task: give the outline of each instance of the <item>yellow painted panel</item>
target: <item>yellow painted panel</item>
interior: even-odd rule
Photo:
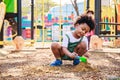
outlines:
[[[95,1],[96,0],[88,0],[90,1],[89,6],[90,4],[90,10],[93,10],[94,12],[95,7],[95,3],[94,5]]]

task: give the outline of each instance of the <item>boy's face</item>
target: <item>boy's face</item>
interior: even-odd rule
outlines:
[[[94,14],[93,14],[90,12],[86,14],[88,15],[88,16],[93,18],[94,20]]]
[[[93,14],[91,13],[86,14],[89,16],[93,16]]]
[[[84,36],[86,33],[90,31],[90,27],[85,23],[81,24],[76,24],[76,28],[75,32],[78,37]]]

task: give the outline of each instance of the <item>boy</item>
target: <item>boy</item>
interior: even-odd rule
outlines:
[[[65,60],[73,60],[73,65],[76,65],[80,63],[79,58],[79,56],[81,56],[85,55],[86,51],[87,53],[88,47],[88,41],[86,37],[85,36],[86,33],[94,29],[95,25],[94,20],[90,17],[86,16],[88,15],[82,15],[84,16],[80,16],[76,21],[74,24],[75,30],[74,32],[71,32],[67,34],[64,36],[63,35],[63,39],[62,46],[57,43],[52,43],[51,48],[52,51],[56,59],[55,61],[50,64],[50,66],[58,66],[62,65],[62,59]]]

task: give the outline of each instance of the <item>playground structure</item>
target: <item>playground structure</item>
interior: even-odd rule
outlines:
[[[30,13],[27,17],[24,14],[21,19],[20,16],[21,17],[20,13],[25,13],[23,12],[19,12],[19,17],[16,13],[18,12],[14,13],[7,13],[5,17],[4,24],[1,29],[0,34],[0,42],[0,47],[6,47],[0,49],[0,80],[49,80],[99,80],[120,79],[120,66],[119,68],[120,62],[120,49],[118,48],[105,48],[102,50],[98,50],[100,53],[94,51],[93,53],[91,50],[91,55],[89,59],[84,57],[79,57],[80,61],[81,61],[79,65],[73,66],[73,63],[70,61],[64,61],[63,65],[59,67],[50,67],[49,64],[53,61],[54,57],[51,51],[51,49],[46,49],[46,44],[50,43],[54,41],[58,41],[60,42],[62,37],[61,35],[68,31],[74,30],[73,26],[70,29],[70,24],[68,24],[69,20],[69,18],[63,18],[64,23],[61,22],[62,18],[61,16],[57,18],[53,19],[52,19],[53,15],[51,16],[49,13],[50,19],[51,19],[56,22],[51,28],[52,22],[52,21],[46,21],[48,20],[48,18],[44,16],[44,17],[39,18],[39,13],[37,13],[39,19],[34,15],[35,16],[33,21],[34,23],[34,28],[32,25],[31,19],[33,19]],[[16,49],[18,45],[19,47],[18,49],[23,48],[23,49],[19,51],[14,53],[11,49],[13,50],[13,44],[10,44],[14,41],[13,40],[17,41],[17,42],[13,42],[17,44]],[[103,34],[106,27],[106,26],[105,22],[98,21],[99,18],[95,18],[97,21],[101,26],[103,30]],[[109,41],[107,36],[109,36],[108,34],[106,35],[102,34],[104,35],[100,35],[101,36],[103,40],[107,38],[106,43]],[[116,23],[112,22],[114,23],[107,23],[108,27],[116,26],[115,25],[120,23]],[[37,49],[33,50],[34,48],[34,43],[37,43],[39,48],[40,47],[43,49]],[[94,42],[95,49],[99,49],[98,45],[101,47],[98,43],[99,42]],[[118,40],[115,38],[120,38],[116,35],[111,35],[115,37],[110,37],[110,39],[112,38],[116,40]],[[35,10],[33,14],[37,12],[36,11],[37,6],[33,5],[35,6],[34,10]],[[100,40],[99,35],[97,35],[96,40]],[[101,13],[94,10],[97,15],[95,14],[98,17],[98,13]],[[32,31],[30,30],[33,30],[34,35],[32,40]],[[120,44],[120,43],[119,39],[115,44]],[[86,8],[88,8],[92,9],[91,5]],[[51,33],[60,33],[56,35],[55,35]],[[94,1],[98,1],[97,6],[100,0],[96,0]],[[40,12],[44,14],[44,10]],[[19,3],[23,0],[19,0],[18,4]],[[30,4],[24,3],[28,6]],[[71,24],[72,26],[72,20],[70,20]],[[25,45],[22,47],[21,43]],[[31,8],[32,4],[28,7]],[[20,20],[19,20],[20,18],[22,22],[19,22]],[[26,1],[32,1],[30,0],[25,0]],[[42,20],[47,20],[45,21],[42,22]],[[16,43],[18,42],[20,42],[20,44]],[[6,0],[9,1],[13,1],[11,0]],[[47,25],[46,23],[47,22],[49,23]],[[32,26],[34,29],[31,29]],[[28,46],[32,46],[32,48],[30,47]],[[45,26],[45,23],[46,24],[46,28]],[[114,25],[110,25],[113,24],[115,24]],[[18,28],[16,26],[17,24]],[[93,0],[88,0],[91,1]],[[62,8],[61,11],[62,13]],[[14,23],[16,24],[11,24]],[[19,25],[21,24],[22,26]],[[102,41],[101,42],[103,45]]]
[[[14,30],[15,28],[10,29],[12,28],[5,27],[6,30],[9,30],[3,35],[7,34],[8,38],[6,40],[11,41],[9,40],[13,40],[13,37],[18,36],[22,36],[24,40],[30,42],[30,44],[36,42],[40,42],[42,48],[43,47],[44,47],[46,43],[55,42],[61,42],[62,38],[62,35],[69,31],[74,30],[73,23],[74,20],[76,16],[74,9],[70,9],[74,11],[69,11],[69,8],[71,8],[72,4],[67,4],[63,6],[62,6],[60,2],[59,7],[57,9],[54,7],[45,15],[44,8],[45,10],[44,4],[44,0],[42,0],[42,4],[41,2],[42,7],[43,7],[41,12],[43,16],[42,15],[39,19],[39,15],[38,12],[34,11],[38,9],[35,2],[35,4],[34,5],[34,0],[30,0],[32,1],[28,4],[20,4],[22,5],[19,9],[19,10],[23,8],[22,6],[26,7],[27,6],[31,8],[28,12],[31,12],[26,15],[17,17],[16,14],[17,11],[16,10],[17,6],[13,6],[15,10],[11,11],[14,13],[14,16],[9,15],[14,19],[14,20],[19,23],[18,25],[20,27],[16,27],[19,29]],[[118,38],[120,34],[119,31],[120,31],[119,26],[119,24],[118,24],[120,20],[119,21],[120,16],[119,12],[120,4],[119,0],[112,0],[112,4],[108,4],[110,0],[105,0],[107,1],[103,4],[102,0],[97,1],[95,0],[84,0],[84,2],[81,2],[80,5],[82,5],[82,6],[80,13],[81,14],[85,12],[86,8],[95,11],[95,19],[97,24],[96,29],[95,35],[96,34],[101,37],[104,41],[105,42],[111,42],[116,43],[116,38]],[[21,15],[25,12],[19,11],[19,14]],[[8,10],[6,12],[8,15],[10,11]],[[16,2],[13,3],[15,3],[19,2],[16,0],[12,0]],[[2,43],[1,45],[3,46],[6,43]],[[36,16],[34,16],[34,12],[36,12]],[[85,3],[89,3],[91,5],[89,5]],[[30,4],[31,6],[31,7],[29,6]],[[66,9],[66,10],[63,9],[67,8]],[[59,12],[61,14],[58,14]],[[19,22],[21,20],[20,24]],[[67,6],[69,5],[70,7]],[[54,15],[56,15],[57,13],[57,16]],[[14,36],[13,34],[14,32]],[[3,41],[5,42],[7,41]],[[90,2],[87,2],[88,1]],[[13,25],[12,26],[13,28]]]

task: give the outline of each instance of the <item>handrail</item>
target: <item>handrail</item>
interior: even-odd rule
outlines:
[[[120,23],[115,23],[111,22],[113,23],[109,22],[100,22],[98,23],[103,24],[114,25],[120,25]]]

